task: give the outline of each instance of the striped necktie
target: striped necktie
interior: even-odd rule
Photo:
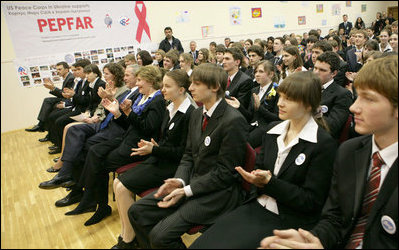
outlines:
[[[363,240],[364,233],[365,229],[368,219],[369,215],[376,200],[378,195],[381,176],[381,167],[384,163],[384,162],[379,153],[375,152],[372,157],[373,164],[370,175],[367,182],[360,215],[352,233],[345,248],[348,249],[356,249]]]

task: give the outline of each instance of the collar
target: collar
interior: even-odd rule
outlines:
[[[189,77],[190,77],[193,71],[191,68],[187,73]]]
[[[191,103],[188,97],[186,97],[182,103],[180,105],[176,112],[179,111],[180,111],[180,112],[185,114],[190,106],[191,104]],[[167,106],[167,110],[168,108],[170,115],[173,112],[174,108],[174,103],[172,102]]]
[[[317,136],[318,126],[313,117],[310,117],[310,118],[305,125],[297,137],[304,140],[314,143],[317,143]],[[286,120],[277,125],[271,129],[266,133],[271,134],[279,134],[277,135],[285,134],[287,133],[288,125],[289,127],[290,120]]]
[[[265,93],[266,93],[267,90],[272,83],[271,81],[270,83],[266,85],[263,87],[260,86],[260,91],[262,89],[264,94]]]
[[[237,72],[230,76],[229,76],[231,83],[238,72],[239,70]]]
[[[203,109],[203,114],[205,114],[209,117],[211,117],[213,113],[219,104],[221,102],[222,98],[219,98],[215,103],[209,110],[208,112],[206,109],[204,104]]]
[[[136,86],[130,89],[130,93],[132,93],[138,89],[138,86]]]
[[[382,150],[379,149],[375,142],[375,138],[373,134],[372,139],[372,152],[370,156],[371,159],[372,157],[372,156],[375,152],[379,152],[380,155],[383,160],[388,167],[389,168],[391,167],[398,156],[398,142],[396,142],[387,147]]]
[[[96,82],[98,81],[99,77],[97,77],[93,82],[89,83],[89,87],[92,88],[94,88]]]
[[[388,42],[386,47],[385,47],[384,51],[382,51],[381,44],[379,44],[379,49],[381,52],[389,52],[393,50],[389,43],[390,42]]]
[[[324,88],[325,91],[334,81],[334,79],[331,80],[321,86]]]

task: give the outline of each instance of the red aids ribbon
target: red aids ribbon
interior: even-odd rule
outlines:
[[[148,24],[146,21],[146,8],[143,1],[136,1],[135,10],[136,15],[139,21],[137,29],[136,38],[136,39],[140,44],[141,42],[143,30],[145,30],[145,31],[150,39],[151,39],[150,34],[150,32]],[[142,9],[140,12],[140,8],[139,10],[138,5],[140,4],[142,5]]]

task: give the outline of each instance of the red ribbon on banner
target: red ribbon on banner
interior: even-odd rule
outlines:
[[[143,1],[136,1],[135,10],[136,15],[139,21],[137,29],[136,38],[136,39],[140,44],[141,42],[143,30],[145,30],[145,31],[150,39],[151,39],[150,34],[150,32],[148,24],[146,21],[146,8]],[[142,10],[140,11],[138,7],[139,4],[142,4]]]

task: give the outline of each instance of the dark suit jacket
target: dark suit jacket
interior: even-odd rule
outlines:
[[[188,53],[193,56],[194,64],[196,64],[195,61],[198,57],[198,55],[199,51],[197,50],[196,50],[193,52],[190,50]]]
[[[105,82],[99,78],[98,78],[94,85],[93,89],[89,87],[89,83],[87,80],[85,83],[83,87],[82,88],[83,80],[79,81],[78,84],[78,89],[75,95],[73,96],[72,100],[73,106],[75,110],[80,112],[84,112],[88,109],[90,112],[92,116],[96,108],[101,101],[101,99],[98,95],[98,90],[100,86],[104,88],[105,88]]]
[[[339,26],[338,30],[342,28],[343,30],[344,28],[345,35],[349,35],[350,32],[352,28],[353,27],[351,22],[347,22],[347,25],[345,29],[344,22],[343,22],[339,24]]]
[[[183,156],[175,175],[175,178],[179,178],[183,179],[185,183],[191,187],[193,196],[186,199],[182,205],[178,208],[180,214],[186,221],[198,224],[212,224],[217,217],[226,212],[231,211],[242,202],[244,194],[241,187],[239,175],[235,169],[235,166],[243,166],[245,159],[247,131],[247,124],[244,117],[237,110],[232,107],[223,99],[219,104],[210,118],[204,132],[201,131],[202,127],[203,109],[199,108],[193,111],[190,120],[188,132],[186,148]],[[204,144],[209,141],[208,147]]]
[[[349,69],[348,68],[349,72],[357,72],[361,69],[362,65],[362,64],[357,63],[357,58],[355,52],[356,52],[356,48],[351,48],[353,49],[348,50],[346,56]]]
[[[240,70],[239,69],[237,73],[234,77],[230,84],[229,88],[227,88],[227,91],[229,91],[229,95],[234,97],[238,99],[242,105],[247,109],[250,101],[251,90],[253,85],[253,82],[251,78]]]
[[[163,119],[166,112],[165,105],[165,101],[162,95],[157,95],[147,107],[143,111],[141,115],[137,115],[132,110],[127,118],[130,124],[128,129],[123,136],[124,138],[121,146],[129,149],[133,147],[137,147],[137,142],[142,139],[149,141],[153,138],[157,141],[159,138],[160,130]],[[114,120],[118,121],[119,119]]]
[[[312,231],[320,240],[324,248],[343,248],[347,243],[359,216],[364,195],[371,155],[372,145],[372,135],[366,135],[346,141],[339,148],[334,165],[334,171],[329,196],[323,209],[322,218]],[[363,241],[363,249],[385,249],[389,248],[394,249],[398,249],[398,232],[397,228],[398,222],[398,161],[397,158],[387,174],[369,216],[366,226]],[[393,234],[388,234],[383,228],[381,222],[381,217],[386,215],[393,219],[396,225],[396,232]]]
[[[51,94],[60,98],[65,99],[62,95],[62,90],[65,88],[73,88],[74,84],[74,77],[72,73],[70,71],[67,76],[64,80],[61,89],[56,87],[54,90],[49,92]]]
[[[268,184],[261,188],[257,188],[252,184],[251,195],[247,202],[255,199],[260,195],[265,194],[274,198],[278,204],[279,216],[284,222],[285,226],[297,228],[297,227],[310,228],[318,222],[324,203],[328,196],[333,169],[333,165],[337,144],[335,140],[323,129],[319,127],[317,133],[317,143],[314,143],[300,139],[298,143],[292,147],[276,177],[273,173],[275,164],[278,154],[278,149],[277,140],[278,134],[270,134],[266,133],[263,138],[262,148],[260,153],[256,158],[256,164],[255,169],[270,170],[273,175]],[[305,161],[300,165],[296,165],[296,159],[301,154],[305,154]],[[268,131],[281,122],[272,122],[267,129]]]
[[[323,111],[323,106],[327,106],[328,110],[326,113],[323,113],[323,117],[327,123],[330,129],[330,133],[334,138],[338,139],[345,124],[348,118],[349,114],[349,108],[353,102],[352,95],[350,91],[344,88],[333,82],[329,87],[322,92],[320,105],[321,105]]]
[[[278,108],[277,104],[279,95],[276,92],[276,95],[272,97],[268,98],[267,96],[269,92],[273,88],[273,83],[271,83],[260,101],[260,105],[259,109],[255,112],[254,106],[254,102],[253,93],[258,94],[260,90],[260,86],[259,85],[251,90],[251,98],[250,103],[248,109],[246,109],[240,105],[239,110],[244,116],[250,124],[258,120],[258,126],[267,126],[270,122],[279,120],[278,113]]]
[[[166,112],[161,126],[161,134],[160,136],[159,147],[153,147],[151,157],[146,160],[146,163],[154,163],[158,162],[164,168],[168,168],[167,166],[173,165],[173,166],[177,167],[183,155],[186,144],[189,122],[192,111],[195,110],[194,106],[190,105],[185,114],[178,111],[172,119],[173,120],[169,120],[169,111]]]
[[[334,78],[334,82],[343,87],[345,87],[348,81],[348,80],[345,75],[346,72],[348,72],[348,68],[349,68],[348,64],[344,61],[340,60],[340,65],[337,74]]]
[[[184,51],[184,50],[180,41],[180,40],[172,36],[172,46],[169,42],[167,38],[166,38],[160,42],[159,49],[161,49],[167,52],[171,49],[176,49],[180,52],[178,53],[183,53]]]

